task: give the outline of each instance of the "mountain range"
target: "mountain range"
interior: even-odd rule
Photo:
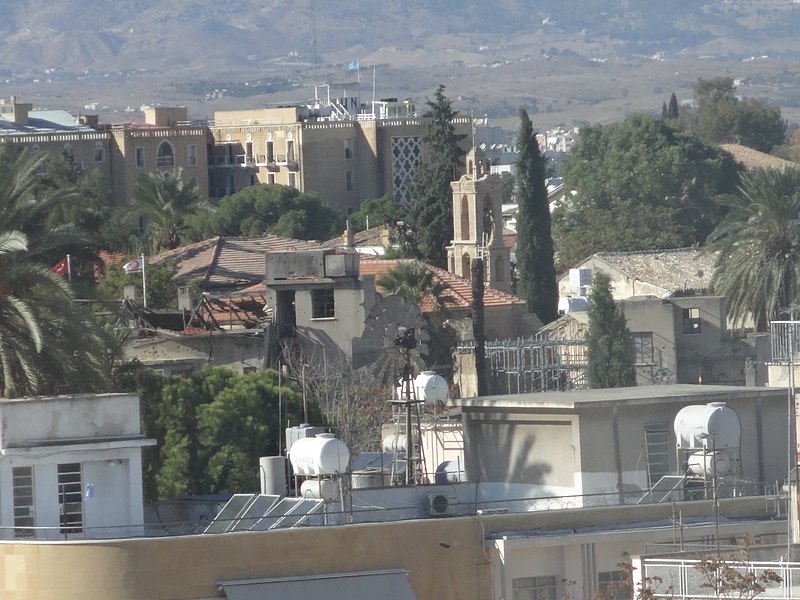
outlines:
[[[166,97],[164,85],[205,81],[209,87],[265,78],[280,84],[268,93],[316,80],[345,76],[346,66],[357,59],[364,73],[373,68],[394,95],[430,92],[437,81],[465,75],[464,85],[455,84],[459,96],[479,96],[473,109],[492,113],[503,101],[559,110],[539,92],[516,85],[528,72],[532,78],[556,74],[559,87],[565,72],[606,71],[606,80],[627,76],[608,69],[638,65],[649,58],[679,62],[686,78],[674,84],[654,78],[647,89],[680,87],[709,69],[685,66],[698,61],[718,61],[723,74],[739,61],[764,57],[784,63],[800,60],[796,32],[800,26],[800,4],[791,0],[656,1],[566,0],[556,3],[539,0],[497,0],[493,2],[434,0],[322,2],[318,0],[170,0],[27,0],[4,7],[0,31],[0,73],[8,84],[23,88],[34,81],[41,86],[35,95],[48,99],[65,95],[66,84],[51,93],[41,83],[84,81],[84,87],[95,91],[109,76],[139,77],[129,95],[147,91],[147,79]],[[639,99],[637,85],[617,84],[587,100],[566,88],[564,95],[578,105],[603,102],[608,95]],[[170,95],[187,102],[200,101],[201,90],[183,88]],[[466,70],[482,67],[479,78]]]

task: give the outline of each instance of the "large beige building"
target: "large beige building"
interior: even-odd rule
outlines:
[[[217,111],[210,129],[214,145],[210,159],[211,198],[218,198],[259,183],[274,183],[291,186],[305,192],[317,192],[324,203],[348,213],[358,209],[363,201],[391,193],[399,204],[410,202],[410,185],[425,153],[423,140],[427,127],[427,119],[417,116],[413,103],[391,99],[363,105],[355,95],[337,99],[319,99],[314,104],[235,111]],[[456,117],[454,124],[458,133],[466,134],[470,127],[470,117]]]
[[[185,182],[194,182],[203,198],[208,196],[208,132],[205,124],[189,123],[186,108],[153,108],[146,111],[144,123],[127,123],[110,126],[98,124],[96,117],[88,116],[75,117],[62,110],[33,110],[32,104],[17,102],[13,96],[10,101],[0,100],[0,142],[21,146],[34,158],[43,154],[56,156],[69,149],[74,157],[76,167],[82,171],[95,171],[100,174],[114,203],[128,203],[132,197],[138,177],[143,173],[179,170]]]

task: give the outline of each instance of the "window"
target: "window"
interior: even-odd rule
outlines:
[[[512,580],[513,600],[556,600],[556,576],[540,576],[536,577],[516,578]]]
[[[296,173],[292,172],[290,172],[286,175],[288,175],[288,186],[290,187],[297,188],[297,182]]]
[[[194,143],[187,146],[187,166],[197,166],[197,147]]]
[[[273,140],[266,140],[266,163],[275,163],[274,145]]]
[[[170,143],[164,140],[159,146],[157,152],[157,167],[171,167],[175,166],[174,149]]]
[[[349,170],[348,169],[345,173],[346,185],[346,190],[348,191],[352,191],[354,187],[353,180],[353,172]]]
[[[312,309],[312,318],[316,319],[325,318],[335,318],[334,295],[334,290],[330,288],[326,289],[317,289],[311,291]]]
[[[34,511],[33,468],[29,466],[25,467],[12,467],[13,504],[14,526],[21,529],[15,529],[14,536],[18,538],[23,537],[33,537]]]
[[[256,174],[252,173],[250,174],[249,175],[249,186],[254,186],[258,184],[258,182]]]
[[[57,482],[58,486],[58,497],[60,509],[60,523],[61,533],[80,533],[83,529],[83,519],[81,467],[80,463],[58,464]]]
[[[344,158],[348,160],[352,158],[352,140],[351,138],[347,138],[345,139],[344,140]]]
[[[95,146],[94,153],[94,163],[100,163],[105,162],[105,149],[101,142],[97,142]]]
[[[276,178],[274,173],[268,173],[267,178],[267,183],[273,185],[276,183]]]
[[[631,334],[632,348],[632,353],[634,365],[650,365],[654,364],[653,338],[652,332],[636,332]]]
[[[615,600],[628,600],[633,597],[630,579],[630,573],[621,567],[619,570],[607,572],[598,573],[598,590],[601,594],[603,598],[612,598]]]
[[[687,309],[683,309],[683,334],[697,334],[701,333],[701,327],[700,308],[689,308]]]
[[[645,436],[649,485],[652,486],[656,483],[665,475],[670,474],[670,453],[671,449],[670,440],[670,423],[652,423],[645,425]]]
[[[135,160],[136,168],[145,168],[145,149],[142,147],[135,147]]]
[[[287,162],[295,162],[296,160],[295,155],[295,151],[294,140],[288,139],[286,143],[287,155]]]

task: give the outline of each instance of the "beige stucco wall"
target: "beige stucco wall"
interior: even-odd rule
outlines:
[[[177,168],[181,168],[181,178],[186,182],[193,179],[202,198],[208,198],[208,174],[207,135],[205,127],[179,127],[175,128],[122,128],[112,131],[115,145],[111,177],[111,193],[117,203],[130,202],[139,176],[146,173],[162,171],[171,172]],[[174,166],[157,167],[157,153],[159,145],[166,140],[172,145],[174,153]],[[188,150],[190,145],[195,147],[196,165],[188,165]],[[140,168],[136,163],[136,150],[143,147],[144,157],[144,165]]]
[[[7,600],[179,600],[219,598],[217,582],[226,580],[291,576],[401,568],[409,570],[409,582],[418,600],[493,600],[492,582],[501,576],[497,562],[492,570],[491,542],[485,545],[486,538],[497,532],[548,530],[569,530],[598,525],[598,531],[583,540],[572,539],[569,544],[593,542],[607,537],[601,525],[614,527],[623,522],[649,522],[671,519],[675,508],[666,504],[536,512],[478,517],[464,517],[320,528],[304,528],[266,532],[185,537],[54,543],[0,542],[0,597]],[[720,513],[727,516],[759,516],[766,521],[778,507],[761,499],[721,500]],[[525,576],[539,571],[537,563],[526,560],[535,557],[521,546],[522,554],[506,553],[511,575]],[[712,515],[711,501],[681,503],[683,518]],[[553,548],[550,553],[538,556],[548,568],[560,568],[559,548]],[[629,534],[618,530],[610,541],[608,558],[619,550],[619,541]],[[577,579],[581,574],[565,568],[553,574]],[[552,535],[552,546],[563,546],[567,541]],[[765,527],[750,522],[750,533],[758,533]],[[601,559],[597,564],[605,569],[610,560]]]

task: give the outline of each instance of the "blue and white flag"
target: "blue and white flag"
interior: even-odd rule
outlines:
[[[351,62],[348,66],[347,70],[349,71],[347,72],[358,72],[359,70],[359,63],[358,59],[356,59]]]

